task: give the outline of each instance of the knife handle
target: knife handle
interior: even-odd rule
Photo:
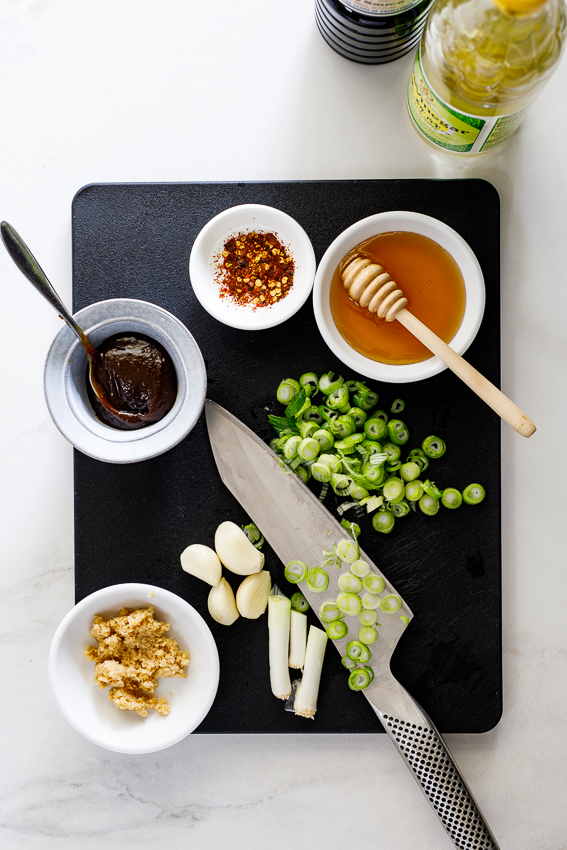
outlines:
[[[372,705],[387,732],[433,808],[454,845],[461,850],[500,850],[498,845],[459,769],[442,737],[428,716],[402,686],[397,683],[404,692],[405,702],[409,699],[414,705],[414,709],[406,720],[389,713],[384,713]]]

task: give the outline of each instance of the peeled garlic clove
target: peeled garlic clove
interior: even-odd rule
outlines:
[[[215,551],[206,545],[198,544],[192,544],[185,549],[180,557],[183,570],[215,587],[221,581],[222,565]]]
[[[219,623],[225,625],[230,625],[240,616],[237,608],[233,591],[229,583],[222,577],[220,582],[215,586],[211,590],[208,597],[208,610],[213,619]]]
[[[222,564],[231,571],[240,575],[249,575],[260,572],[264,565],[264,555],[251,543],[242,529],[231,521],[225,521],[218,526],[215,535],[215,550]]]
[[[241,582],[236,594],[236,604],[239,612],[244,618],[255,619],[259,617],[265,612],[271,587],[271,577],[269,571],[263,571],[250,575]]]

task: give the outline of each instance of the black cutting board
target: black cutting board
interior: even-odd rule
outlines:
[[[358,377],[337,361],[318,334],[310,301],[293,319],[269,331],[247,332],[226,327],[209,316],[195,299],[187,273],[193,239],[210,218],[232,205],[256,202],[278,207],[297,219],[312,240],[317,261],[340,231],[361,218],[386,210],[410,210],[434,216],[457,230],[475,251],[485,276],[487,295],[485,318],[467,357],[491,382],[500,383],[499,198],[493,185],[481,180],[347,180],[331,181],[87,185],[77,193],[72,206],[74,311],[104,298],[129,297],[152,301],[176,315],[192,332],[203,353],[208,373],[208,394],[267,440],[272,436],[266,411],[280,412],[274,396],[281,378],[332,370],[349,378]],[[501,580],[500,419],[448,370],[437,376],[415,384],[371,384],[380,394],[380,406],[388,409],[395,397],[403,397],[411,447],[433,432],[448,442],[446,456],[431,465],[428,475],[443,487],[482,482],[488,494],[483,503],[427,517],[418,512],[398,521],[392,535],[378,535],[364,517],[362,545],[410,605],[415,615],[394,656],[393,672],[431,716],[442,732],[481,732],[495,727],[501,715]],[[126,465],[105,464],[74,451],[76,601],[104,586],[129,581],[151,582],[183,596],[205,616],[217,642],[222,666],[218,696],[199,732],[374,732],[382,730],[363,695],[349,691],[337,651],[327,647],[316,719],[312,723],[285,712],[268,687],[267,617],[223,627],[211,620],[206,605],[208,586],[180,570],[179,555],[193,541],[212,545],[215,527],[226,518],[243,525],[248,518],[218,477],[202,416],[192,433],[170,452],[145,462]],[[283,567],[266,544],[266,565],[278,585],[291,591],[283,576]],[[337,501],[331,493],[325,503],[332,509]],[[236,589],[239,577],[226,575]]]

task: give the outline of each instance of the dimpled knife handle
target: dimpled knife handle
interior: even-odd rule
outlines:
[[[378,711],[378,716],[439,818],[452,841],[459,850],[499,850],[498,845],[467,785],[440,734],[423,710],[416,706],[420,716],[407,721]]]

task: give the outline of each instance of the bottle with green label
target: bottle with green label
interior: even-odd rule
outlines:
[[[470,156],[489,152],[507,140],[518,127],[527,108],[540,92],[560,59],[565,35],[566,13],[564,0],[436,0],[432,8],[416,55],[408,88],[407,100],[410,117],[415,128],[427,142],[449,154]]]

